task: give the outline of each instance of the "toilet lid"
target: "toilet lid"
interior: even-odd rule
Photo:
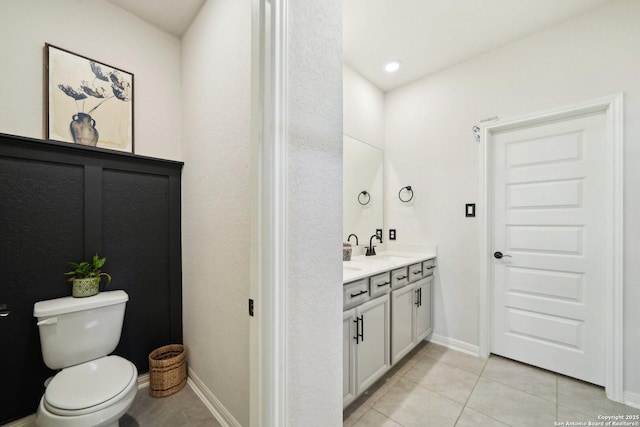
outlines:
[[[125,389],[131,381],[134,374],[134,367],[132,363],[118,356],[112,355],[63,369],[51,381],[45,390],[45,400],[52,406],[66,410],[79,410],[98,405],[114,397]]]

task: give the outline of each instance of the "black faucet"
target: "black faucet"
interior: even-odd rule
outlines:
[[[352,233],[348,237],[347,242],[350,242],[350,239],[352,236],[355,237],[356,241],[355,245],[357,246],[359,245],[358,240],[358,239],[357,235]]]
[[[368,248],[367,246],[367,250],[365,256],[376,256],[375,247],[372,243],[372,240],[375,238],[379,240],[380,242],[380,238],[377,234],[373,234],[370,239],[370,244]]]

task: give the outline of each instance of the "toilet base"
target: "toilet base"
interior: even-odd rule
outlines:
[[[37,412],[36,423],[40,427],[119,427],[119,419],[124,416],[133,403],[137,393],[137,374],[132,381],[132,384],[123,397],[112,405],[96,412],[75,416],[60,416],[52,413],[45,407],[44,400],[44,395],[41,399]]]

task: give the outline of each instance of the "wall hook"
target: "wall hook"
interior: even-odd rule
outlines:
[[[398,194],[399,200],[405,203],[406,203],[412,200],[414,195],[414,193],[411,186],[406,186],[402,188],[401,188]],[[402,195],[404,189],[405,190],[410,194],[408,198],[404,199],[403,199]]]
[[[475,140],[478,142],[480,142],[481,135],[480,134],[480,130],[481,130],[478,126],[474,126],[473,125],[472,130],[475,134]]]
[[[358,196],[358,201],[362,206],[367,205],[370,201],[371,198],[370,193],[369,193],[365,190],[364,190],[360,192]]]

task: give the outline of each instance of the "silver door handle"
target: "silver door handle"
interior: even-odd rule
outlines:
[[[0,317],[5,317],[9,316],[10,312],[10,311],[7,304],[0,304]]]

